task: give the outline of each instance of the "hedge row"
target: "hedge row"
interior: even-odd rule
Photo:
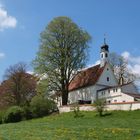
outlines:
[[[42,117],[47,115],[55,111],[57,111],[57,107],[55,103],[51,100],[48,99],[41,96],[35,96],[28,107],[26,106],[22,107],[18,106],[13,106],[7,109],[5,113],[0,112],[0,123],[7,123],[14,122],[18,122],[22,120],[25,120],[35,118]]]

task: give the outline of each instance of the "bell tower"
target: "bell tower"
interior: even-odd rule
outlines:
[[[101,46],[100,57],[100,62],[101,60],[100,65],[100,67],[103,67],[107,61],[108,63],[109,61],[109,47],[106,43],[106,39],[104,37],[104,44],[105,45]]]

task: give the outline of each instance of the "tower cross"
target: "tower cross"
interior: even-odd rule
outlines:
[[[104,46],[106,43],[106,34],[104,34]]]

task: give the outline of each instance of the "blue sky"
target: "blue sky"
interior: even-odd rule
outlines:
[[[81,27],[89,32],[92,37],[92,41],[90,51],[90,55],[88,65],[94,64],[99,58],[100,47],[103,43],[104,33],[107,37],[107,42],[110,47],[110,51],[122,54],[132,62],[130,66],[133,71],[140,74],[140,13],[140,0],[0,0],[0,65],[0,80],[2,80],[6,68],[21,61],[25,62],[29,65],[33,59],[34,59],[39,46],[40,33],[44,30],[45,26],[55,17],[60,16],[68,16],[76,23]],[[32,71],[31,67],[27,70]]]

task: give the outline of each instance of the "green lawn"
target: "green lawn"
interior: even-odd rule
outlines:
[[[40,119],[36,119],[27,121],[23,121],[19,123],[7,124],[0,125],[0,140],[97,140],[140,140],[140,111],[125,112],[121,111],[116,111],[118,112],[113,112],[112,115],[104,117],[100,117],[96,116],[94,112],[81,112],[85,115],[84,116],[83,118],[74,118],[72,113],[65,113],[63,114],[46,117]]]

